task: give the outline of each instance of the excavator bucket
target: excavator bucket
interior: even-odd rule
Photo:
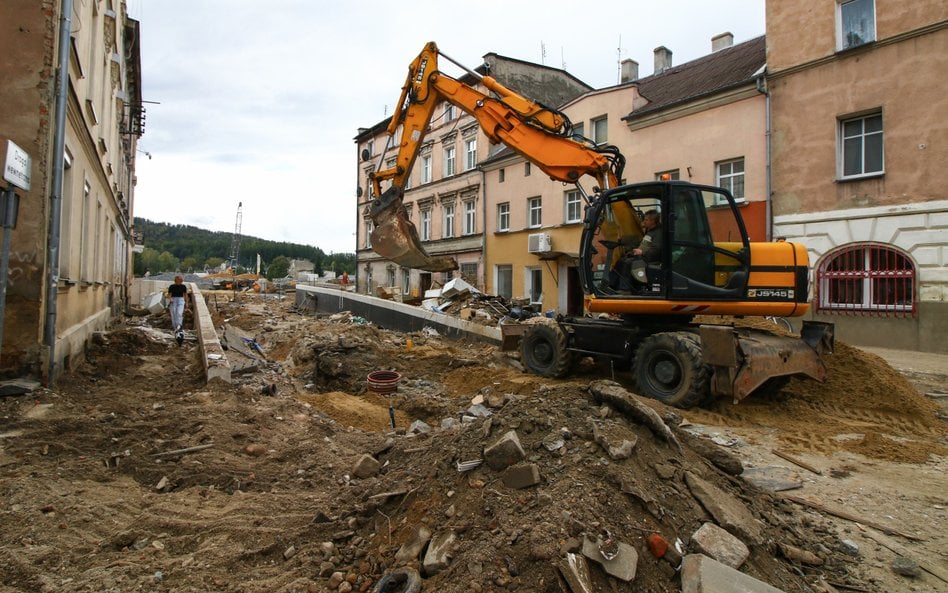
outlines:
[[[748,328],[735,328],[728,326],[700,325],[700,332],[703,361],[714,369],[711,390],[712,394],[732,397],[736,404],[772,378],[782,376],[805,375],[822,382],[826,376],[826,369],[821,356],[833,352],[834,337],[832,324],[805,320],[801,338],[777,335],[767,331]]]
[[[370,213],[374,226],[371,236],[372,249],[381,256],[403,267],[419,269],[434,272],[445,272],[459,269],[455,259],[448,257],[433,257],[427,254],[422,245],[416,228],[408,218],[398,190],[393,187],[384,192],[371,206]]]

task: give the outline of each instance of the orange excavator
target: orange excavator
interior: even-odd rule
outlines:
[[[567,375],[574,361],[587,356],[610,362],[614,368],[631,370],[638,392],[675,406],[691,407],[711,395],[730,396],[736,403],[756,390],[773,390],[798,373],[823,381],[826,371],[821,356],[833,350],[833,324],[803,321],[800,337],[730,324],[696,324],[694,316],[799,317],[808,311],[808,257],[804,246],[786,241],[751,243],[734,198],[723,188],[666,180],[621,185],[625,160],[618,148],[575,135],[567,115],[517,94],[490,76],[482,76],[449,58],[430,42],[412,63],[395,112],[386,131],[397,154],[394,165],[369,175],[375,198],[370,204],[373,249],[380,255],[405,267],[444,272],[458,268],[454,259],[428,256],[403,206],[404,188],[437,106],[446,101],[474,116],[491,143],[502,143],[536,165],[552,179],[576,185],[586,204],[578,261],[586,314],[502,324],[505,348],[518,347],[525,367],[538,375],[556,377]],[[480,83],[474,87],[438,70],[439,56],[453,62]],[[588,177],[595,181],[590,195],[580,183]]]

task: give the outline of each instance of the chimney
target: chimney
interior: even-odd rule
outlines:
[[[711,38],[711,43],[712,45],[711,49],[712,53],[733,46],[733,34],[729,32],[725,32]]]
[[[621,67],[620,83],[625,83],[637,80],[639,75],[638,70],[639,64],[634,60],[628,58],[621,61]]]
[[[672,67],[672,51],[662,45],[654,49],[654,74],[658,74]]]

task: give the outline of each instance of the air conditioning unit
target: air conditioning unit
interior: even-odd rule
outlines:
[[[543,253],[551,251],[551,237],[549,233],[537,233],[528,235],[528,253]]]

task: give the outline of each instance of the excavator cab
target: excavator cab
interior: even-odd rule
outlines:
[[[724,189],[679,182],[658,181],[624,186],[603,192],[587,210],[581,249],[584,288],[592,299],[671,300],[739,300],[745,298],[750,266],[750,242],[733,197]],[[646,238],[645,221],[648,217],[656,221],[651,249],[638,249]]]

